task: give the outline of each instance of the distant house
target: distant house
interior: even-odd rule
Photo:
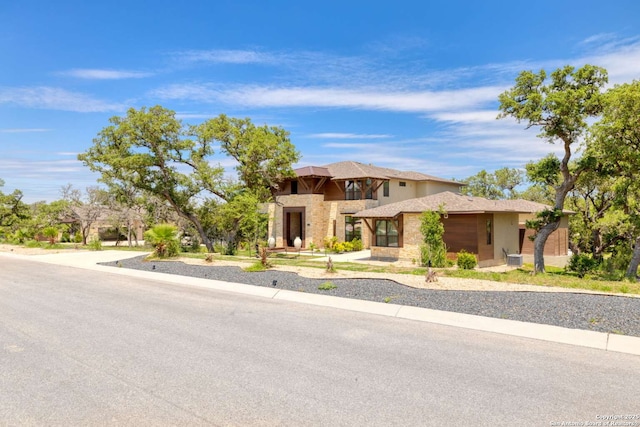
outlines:
[[[526,237],[532,233],[524,227],[525,219],[546,208],[545,205],[522,200],[506,200],[496,201],[460,195],[462,183],[417,172],[403,171],[348,161],[320,166],[308,166],[294,170],[297,177],[283,182],[274,202],[268,205],[269,221],[269,237],[273,237],[278,247],[292,247],[296,237],[300,237],[303,248],[308,248],[311,242],[321,247],[326,237],[336,236],[339,241],[350,241],[354,238],[360,238],[366,248],[371,248],[372,257],[388,259],[419,259],[419,247],[422,239],[419,216],[423,211],[444,209],[447,213],[442,219],[445,229],[444,239],[450,253],[463,249],[478,255],[480,266],[504,264],[504,253],[532,253],[532,242]],[[545,255],[566,255],[568,250],[568,220],[563,218],[560,229],[553,234],[545,248]]]

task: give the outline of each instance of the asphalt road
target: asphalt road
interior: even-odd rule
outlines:
[[[445,426],[558,425],[562,422],[596,423],[606,416],[640,416],[640,357],[385,317],[128,278],[122,276],[27,261],[0,259],[0,425],[282,425]]]

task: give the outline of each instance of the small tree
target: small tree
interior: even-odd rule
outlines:
[[[59,231],[56,227],[50,226],[45,228],[44,228],[42,232],[43,236],[47,238],[49,240],[49,244],[51,245],[55,244],[55,242],[58,236],[59,232]]]
[[[444,226],[440,220],[440,215],[444,212],[426,211],[421,216],[421,223],[420,230],[423,236],[424,243],[421,247],[421,262],[422,266],[437,267],[446,267],[446,247],[443,240]]]
[[[177,234],[177,229],[175,226],[168,224],[159,224],[145,232],[144,236],[146,241],[150,243],[155,249],[155,253],[159,258],[174,257],[178,255],[180,248],[180,243]]]

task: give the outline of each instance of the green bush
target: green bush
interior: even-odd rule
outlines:
[[[346,252],[350,252],[354,250],[354,247],[352,242],[343,242],[342,244]]]
[[[357,238],[354,238],[351,242],[353,249],[353,251],[362,251],[364,248],[363,241]]]
[[[23,244],[28,248],[40,248],[43,246],[42,243],[36,240],[28,240]]]
[[[444,211],[427,211],[422,213],[420,218],[421,222],[420,230],[423,238],[423,243],[420,248],[421,252],[421,265],[439,268],[447,266],[446,253],[446,246],[443,240],[444,226],[440,218]]]
[[[336,253],[341,253],[346,251],[347,250],[345,244],[346,243],[341,242],[339,243],[335,243],[333,246],[332,251]]]
[[[145,240],[151,244],[155,249],[154,254],[160,258],[173,257],[177,256],[180,250],[180,243],[177,234],[177,229],[175,226],[168,224],[159,224],[144,233]]]
[[[89,241],[87,247],[91,250],[99,251],[102,250],[102,243],[99,239],[99,238],[94,237]]]
[[[572,255],[566,268],[567,271],[577,273],[575,274],[582,279],[585,275],[594,271],[598,268],[599,262],[595,260],[590,256],[586,254],[575,254]]]
[[[318,286],[319,291],[320,290],[327,291],[332,290],[337,288],[337,285],[336,285],[330,281],[327,281]]]
[[[332,236],[334,237],[325,237],[324,240],[324,248],[330,250],[334,250],[334,246],[338,243],[338,240],[336,236]]]
[[[466,252],[465,250],[461,250],[457,255],[457,264],[458,268],[466,270],[470,270],[475,268],[477,264],[477,260],[475,255],[471,253]]]

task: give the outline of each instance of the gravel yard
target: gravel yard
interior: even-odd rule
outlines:
[[[177,261],[165,262],[145,262],[142,256],[126,260],[103,264],[121,267],[194,277],[212,279],[258,286],[272,287],[274,280],[277,288],[295,291],[382,302],[521,321],[553,325],[569,328],[615,333],[640,337],[640,298],[582,293],[577,293],[569,290],[562,292],[505,291],[474,291],[435,289],[421,289],[398,283],[392,280],[377,278],[308,278],[292,272],[273,270],[262,272],[245,272],[238,266],[196,265]],[[329,281],[337,288],[329,290],[319,290],[318,287]]]

